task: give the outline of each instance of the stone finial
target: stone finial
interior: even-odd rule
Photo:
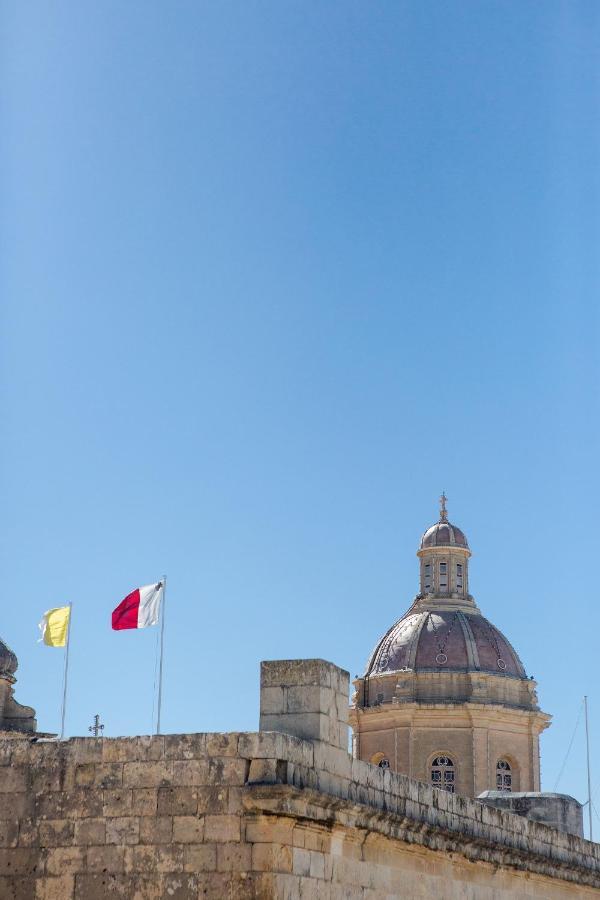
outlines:
[[[320,659],[261,661],[260,708],[260,730],[284,732],[303,739],[321,741],[347,751],[348,743],[349,673],[329,662]]]

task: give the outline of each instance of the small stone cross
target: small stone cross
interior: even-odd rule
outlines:
[[[447,521],[447,515],[446,504],[447,498],[444,491],[440,498],[440,521],[444,522]]]
[[[105,725],[100,723],[100,717],[97,713],[94,717],[94,724],[87,729],[97,738],[100,736],[104,729]]]

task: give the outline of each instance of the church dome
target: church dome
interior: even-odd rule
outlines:
[[[468,544],[467,539],[462,530],[447,521],[440,521],[429,528],[424,534],[421,540],[420,549],[432,547],[453,546],[462,547],[468,550]]]
[[[377,676],[404,669],[423,672],[440,672],[447,671],[460,672],[479,671],[522,678],[527,677],[521,660],[505,636],[477,611],[433,609],[415,612],[410,611],[397,621],[378,643],[370,658],[364,676]]]
[[[422,536],[420,546],[420,550],[436,547],[459,547],[469,550],[467,539],[463,531],[448,521],[446,505],[447,496],[443,492],[440,501],[440,517],[439,521],[430,527]]]

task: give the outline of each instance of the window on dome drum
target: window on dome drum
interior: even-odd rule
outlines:
[[[455,793],[455,768],[452,759],[444,755],[441,755],[433,759],[431,766],[431,782],[433,786],[451,793]]]
[[[505,760],[498,760],[496,768],[496,789],[500,791],[511,792],[512,790],[512,773],[510,764]]]
[[[447,573],[447,563],[443,562],[444,563],[440,563],[440,575],[446,575]]]
[[[431,564],[425,564],[424,568],[425,584],[425,589],[431,589]]]
[[[457,564],[457,577],[462,578],[463,571],[461,570],[463,569],[462,564]]]

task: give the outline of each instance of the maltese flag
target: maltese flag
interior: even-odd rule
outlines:
[[[138,588],[125,597],[112,613],[112,630],[137,629],[158,624],[160,609],[165,585],[162,581],[156,584],[149,585]]]

